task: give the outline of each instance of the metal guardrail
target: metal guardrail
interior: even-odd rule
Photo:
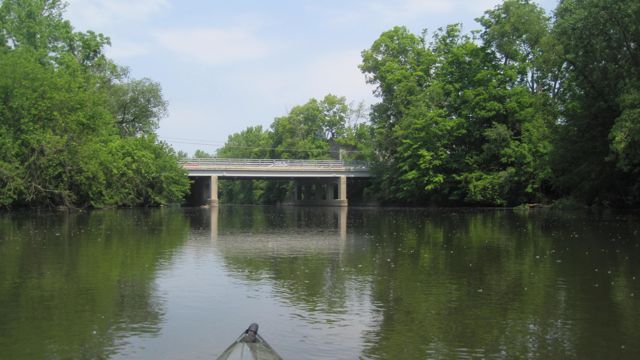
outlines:
[[[286,159],[241,159],[219,158],[195,158],[191,159],[185,159],[180,162],[186,169],[195,169],[203,167],[212,168],[247,167],[256,168],[306,168],[339,169],[368,170],[369,166],[366,162],[356,161],[328,160],[308,160]]]

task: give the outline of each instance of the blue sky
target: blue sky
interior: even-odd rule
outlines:
[[[293,107],[330,93],[346,97],[350,102],[371,104],[376,101],[358,68],[361,51],[369,47],[381,33],[397,25],[404,25],[418,35],[425,28],[431,31],[451,23],[462,23],[466,31],[479,28],[473,19],[502,1],[498,0],[405,0],[280,1],[129,0],[70,0],[66,15],[77,30],[93,30],[109,36],[113,43],[106,53],[119,64],[128,66],[134,78],[148,77],[161,83],[164,96],[169,102],[169,116],[160,122],[159,136],[178,150],[183,150],[191,154],[197,149],[213,152],[224,143],[229,135],[255,125],[269,126],[275,117],[284,115]],[[539,0],[539,4],[550,12],[558,0]]]

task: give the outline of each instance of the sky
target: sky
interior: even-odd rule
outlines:
[[[69,0],[66,16],[77,31],[93,30],[110,37],[112,45],[105,52],[119,65],[128,66],[134,79],[149,78],[161,84],[164,98],[169,102],[168,116],[160,121],[158,136],[176,149],[192,154],[197,149],[212,153],[224,144],[229,135],[257,125],[268,128],[275,118],[286,114],[295,106],[304,104],[312,98],[320,99],[329,93],[346,97],[348,102],[368,106],[378,101],[373,95],[373,89],[358,68],[363,50],[368,49],[381,33],[398,25],[405,26],[416,35],[427,29],[431,32],[448,24],[462,23],[465,32],[480,28],[474,19],[501,2],[497,0],[241,0],[232,1],[203,0]],[[557,0],[538,0],[539,4],[550,13],[557,4]]]

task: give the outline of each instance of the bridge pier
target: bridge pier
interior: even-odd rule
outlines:
[[[338,185],[338,197],[337,202],[338,200],[338,206],[348,206],[347,193],[347,180],[346,176],[340,176],[338,180],[339,184]]]
[[[209,192],[210,196],[208,202],[209,205],[213,207],[218,206],[219,201],[218,200],[218,176],[211,176],[210,179],[210,190]]]
[[[192,180],[190,193],[186,201],[189,204],[196,206],[206,205],[213,206],[218,206],[218,176],[197,176],[189,178]]]

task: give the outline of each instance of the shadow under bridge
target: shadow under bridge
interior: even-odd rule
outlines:
[[[294,205],[329,206],[347,206],[347,178],[354,178],[366,179],[371,177],[368,166],[365,162],[334,160],[306,160],[284,159],[245,159],[202,158],[198,159],[186,159],[182,161],[182,166],[187,170],[189,178],[193,179],[190,197],[192,203],[213,205],[218,206],[218,181],[224,179],[272,179],[289,180],[294,182],[293,190],[288,194],[286,203]]]

